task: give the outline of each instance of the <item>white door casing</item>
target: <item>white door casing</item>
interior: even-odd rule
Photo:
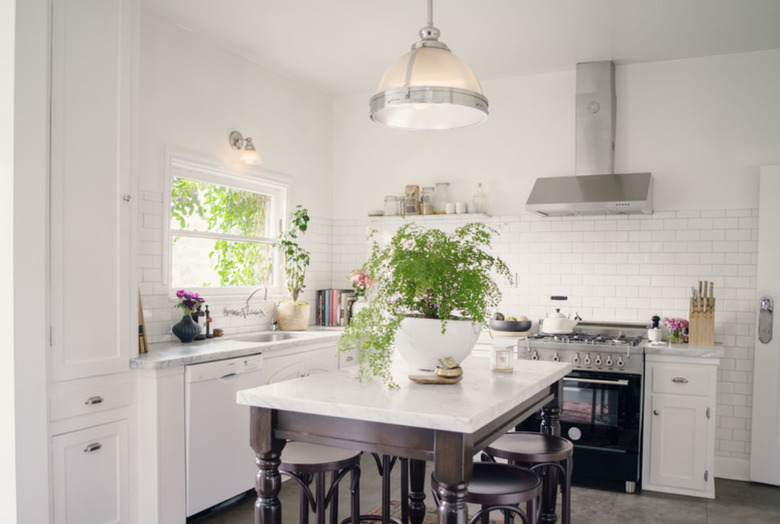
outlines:
[[[757,329],[755,336],[753,409],[752,418],[750,480],[769,484],[780,485],[780,336],[777,323],[773,316],[773,337],[766,345],[758,340]],[[761,167],[759,178],[759,202],[757,292],[755,297],[757,313],[760,298],[768,294],[776,303],[780,298],[780,233],[777,228],[780,223],[780,205],[777,200],[780,195],[780,165]]]

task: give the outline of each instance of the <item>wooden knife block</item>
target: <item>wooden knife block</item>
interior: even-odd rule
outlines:
[[[692,298],[690,304],[689,327],[689,344],[706,346],[710,346],[714,344],[714,328],[715,306],[715,297],[700,299]]]

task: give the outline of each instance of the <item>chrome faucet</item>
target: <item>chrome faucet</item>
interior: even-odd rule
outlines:
[[[260,290],[264,290],[263,300],[267,302],[268,290],[267,286],[261,286],[250,293],[245,302],[245,306],[240,309],[232,308],[224,308],[224,316],[241,316],[245,318],[249,315],[258,315],[262,317],[265,316],[265,310],[262,308],[251,310],[249,303],[251,298]]]

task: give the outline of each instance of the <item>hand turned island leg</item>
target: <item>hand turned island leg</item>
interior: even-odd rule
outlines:
[[[273,422],[274,412],[266,409],[251,407],[250,412],[250,444],[256,455],[256,463],[258,467],[255,486],[258,497],[255,503],[255,524],[281,524],[282,520],[281,505],[278,495],[281,488],[281,477],[279,472],[280,456],[286,441],[273,438]]]
[[[473,448],[464,434],[442,431],[437,431],[435,436],[434,453],[434,477],[438,485],[438,506],[439,524],[468,524],[468,509],[465,501],[468,483],[471,478],[473,466],[472,462]]]
[[[558,477],[559,473],[556,468],[549,467],[543,469],[542,477],[543,485],[543,492],[540,522],[546,524],[552,524],[557,522],[556,507],[557,492],[559,483]],[[544,434],[549,435],[560,436],[560,409],[557,401],[546,406],[542,410],[542,421],[540,431]]]

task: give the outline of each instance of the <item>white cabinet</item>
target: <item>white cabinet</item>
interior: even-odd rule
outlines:
[[[303,377],[322,372],[338,369],[339,365],[339,360],[335,347],[332,343],[324,343],[303,346],[293,349],[286,349],[277,353],[272,351],[263,354],[266,383],[270,384]]]
[[[122,420],[52,437],[52,472],[54,492],[54,524],[116,524],[128,522],[128,489],[126,472],[128,468],[128,422]]]
[[[720,359],[714,358],[668,356],[647,354],[644,420],[643,489],[710,498],[714,498],[714,471],[715,419],[717,368]]]
[[[135,0],[52,0],[51,111],[51,359],[51,378],[56,381],[120,372],[127,369],[132,345],[137,338],[137,311],[134,256],[135,226],[133,193],[134,183],[131,174],[131,102],[134,85],[133,75],[135,16]]]

